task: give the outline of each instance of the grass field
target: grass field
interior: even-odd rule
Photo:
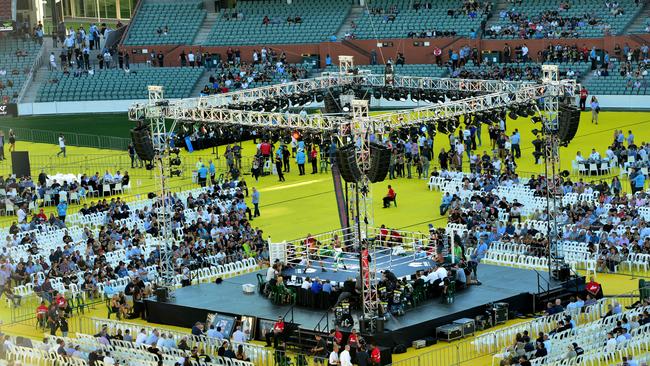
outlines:
[[[253,221],[253,225],[260,228],[275,241],[287,240],[302,237],[309,233],[324,232],[338,227],[338,219],[330,174],[309,174],[299,178],[295,164],[283,183],[278,182],[275,176],[262,177],[259,182],[253,182],[250,176],[246,177],[249,187],[257,187],[261,193],[261,216]],[[424,231],[430,222],[440,227],[446,225],[446,219],[438,214],[440,192],[429,192],[425,180],[403,179],[374,184],[373,191],[375,226],[385,224],[390,227]],[[108,169],[112,171],[128,169],[132,175],[133,189],[128,198],[133,200],[157,188],[152,173],[141,169],[130,169],[126,152],[120,152],[87,148],[68,147],[68,158],[58,158],[54,156],[59,149],[55,146],[18,141],[18,150],[27,150],[35,157],[32,162],[32,171],[34,175],[43,167],[50,173],[92,173]],[[650,141],[650,114],[641,112],[612,112],[602,111],[599,125],[590,124],[590,114],[583,114],[578,134],[569,147],[561,149],[561,168],[571,170],[571,161],[578,150],[587,155],[593,147],[602,153],[612,141],[614,129],[633,130],[637,144]],[[69,116],[22,118],[11,120],[0,120],[0,125],[83,133],[107,134],[126,137],[131,125],[123,115]],[[536,127],[529,121],[521,118],[516,121],[508,121],[508,130],[519,129],[522,135],[522,158],[517,162],[520,175],[526,176],[543,172],[543,165],[535,165],[532,156],[532,129]],[[599,275],[599,280],[603,283],[607,294],[619,294],[633,290],[637,285],[635,278],[621,275]],[[28,325],[6,325],[11,319],[8,309],[0,304],[0,318],[5,324],[3,331],[36,337],[40,333]],[[385,193],[387,184],[392,184],[398,194],[398,208],[381,209],[381,199]],[[205,160],[216,157],[207,150],[191,154],[183,153],[184,163],[191,166],[201,157]],[[187,173],[184,178],[172,178],[171,189],[176,190],[193,186]],[[435,140],[434,149],[437,154],[442,147],[448,149],[447,136],[438,135]],[[244,145],[244,157],[254,154],[252,143],[247,141]],[[403,359],[432,349],[427,348],[417,352],[411,351],[395,359]],[[11,168],[9,161],[1,161],[0,172],[8,172]],[[474,360],[473,365],[490,365],[491,358]],[[104,317],[103,305],[90,315]],[[7,225],[13,218],[1,217],[0,224]],[[486,129],[483,130],[484,144],[489,143]],[[624,190],[629,190],[628,184],[623,183]],[[70,214],[79,208],[71,207]]]

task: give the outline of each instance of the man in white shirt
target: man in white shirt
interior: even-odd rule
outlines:
[[[111,175],[107,169],[103,177],[103,182],[104,184],[108,184],[112,183],[113,179],[114,179],[112,173]]]
[[[232,336],[232,341],[235,342],[239,343],[243,343],[247,342],[247,337],[246,333],[242,331],[240,326],[237,326],[235,331]]]
[[[578,151],[576,155],[576,159],[575,157],[576,162],[583,162],[585,160],[583,156],[582,156],[580,151]]]
[[[432,271],[425,277],[425,281],[429,283],[429,284],[433,284],[438,278],[438,275],[436,271]]]
[[[594,149],[593,148],[589,158],[592,160],[599,161],[600,159],[601,158],[599,153]]]
[[[65,139],[63,134],[60,134],[58,140],[60,150],[57,154],[56,153],[57,157],[61,155],[59,154],[63,154],[64,159],[66,156],[66,152]]]
[[[338,349],[339,347],[335,342],[333,345],[333,349],[329,356],[328,365],[329,366],[334,366],[339,365]]]
[[[112,366],[115,364],[115,360],[110,356],[110,352],[106,351],[106,353],[103,360],[104,365],[108,366]]]
[[[143,328],[138,334],[136,338],[136,344],[144,344],[147,338],[147,335],[145,329]]]
[[[605,345],[606,349],[606,352],[609,354],[613,353],[617,350],[616,349],[617,342],[612,333],[608,333],[607,336],[608,337]]]
[[[351,358],[349,350],[350,350],[350,346],[346,345],[343,351],[341,352],[340,357],[340,365],[343,366],[352,366]]]
[[[436,275],[438,279],[443,280],[448,276],[448,272],[443,266],[439,266],[435,271]]]
[[[307,290],[311,288],[311,282],[308,276],[307,278],[305,278],[301,285],[302,290],[303,289],[307,289]]]

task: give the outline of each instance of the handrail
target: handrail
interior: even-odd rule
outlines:
[[[17,99],[17,103],[21,103],[24,96],[27,91],[29,86],[32,82],[37,71],[42,65],[45,52],[45,46],[41,46],[39,50],[38,54],[33,63],[28,74],[27,78],[23,84],[20,91]]]
[[[319,332],[328,333],[330,329],[329,316],[329,309],[325,311],[325,312],[317,324],[314,328],[314,331]],[[325,320],[325,324],[323,328],[322,324],[323,320]]]
[[[293,323],[294,321],[294,310],[295,304],[292,304],[290,308],[285,313],[282,317],[282,318],[285,322],[289,321],[287,322]],[[287,320],[287,318],[290,314],[290,320]]]

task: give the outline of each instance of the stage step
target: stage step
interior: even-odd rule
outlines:
[[[325,338],[329,335],[324,332],[318,332],[313,330],[309,330],[298,328],[289,334],[286,340],[287,349],[292,349],[299,352],[307,352],[316,346],[316,341],[315,336],[319,335],[324,338]]]

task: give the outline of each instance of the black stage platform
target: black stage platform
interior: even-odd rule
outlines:
[[[454,304],[440,304],[438,300],[430,300],[398,317],[391,317],[385,324],[385,333],[373,335],[379,345],[390,347],[397,343],[408,344],[413,340],[434,335],[436,327],[460,318],[472,317],[484,313],[487,304],[499,302],[508,302],[510,311],[530,313],[533,305],[533,295],[538,294],[538,276],[535,271],[508,267],[480,264],[479,269],[479,278],[482,282],[482,286],[473,286],[456,294]],[[176,290],[173,298],[166,302],[159,302],[152,298],[145,301],[149,322],[185,327],[192,327],[196,321],[205,321],[209,313],[238,316],[251,316],[259,320],[274,320],[288,311],[291,306],[280,306],[272,304],[270,300],[258,294],[244,294],[242,288],[245,283],[257,286],[256,272],[224,280],[221,284],[210,283],[187,287]],[[324,315],[324,310],[304,308],[296,306],[293,311],[293,321],[303,329],[312,331]],[[318,272],[317,276],[335,281],[343,281],[349,276],[342,272]],[[551,290],[565,288],[571,292],[575,291],[576,283],[561,283],[551,279]],[[584,288],[584,278],[580,278],[581,289]],[[548,272],[539,273],[548,280]]]

